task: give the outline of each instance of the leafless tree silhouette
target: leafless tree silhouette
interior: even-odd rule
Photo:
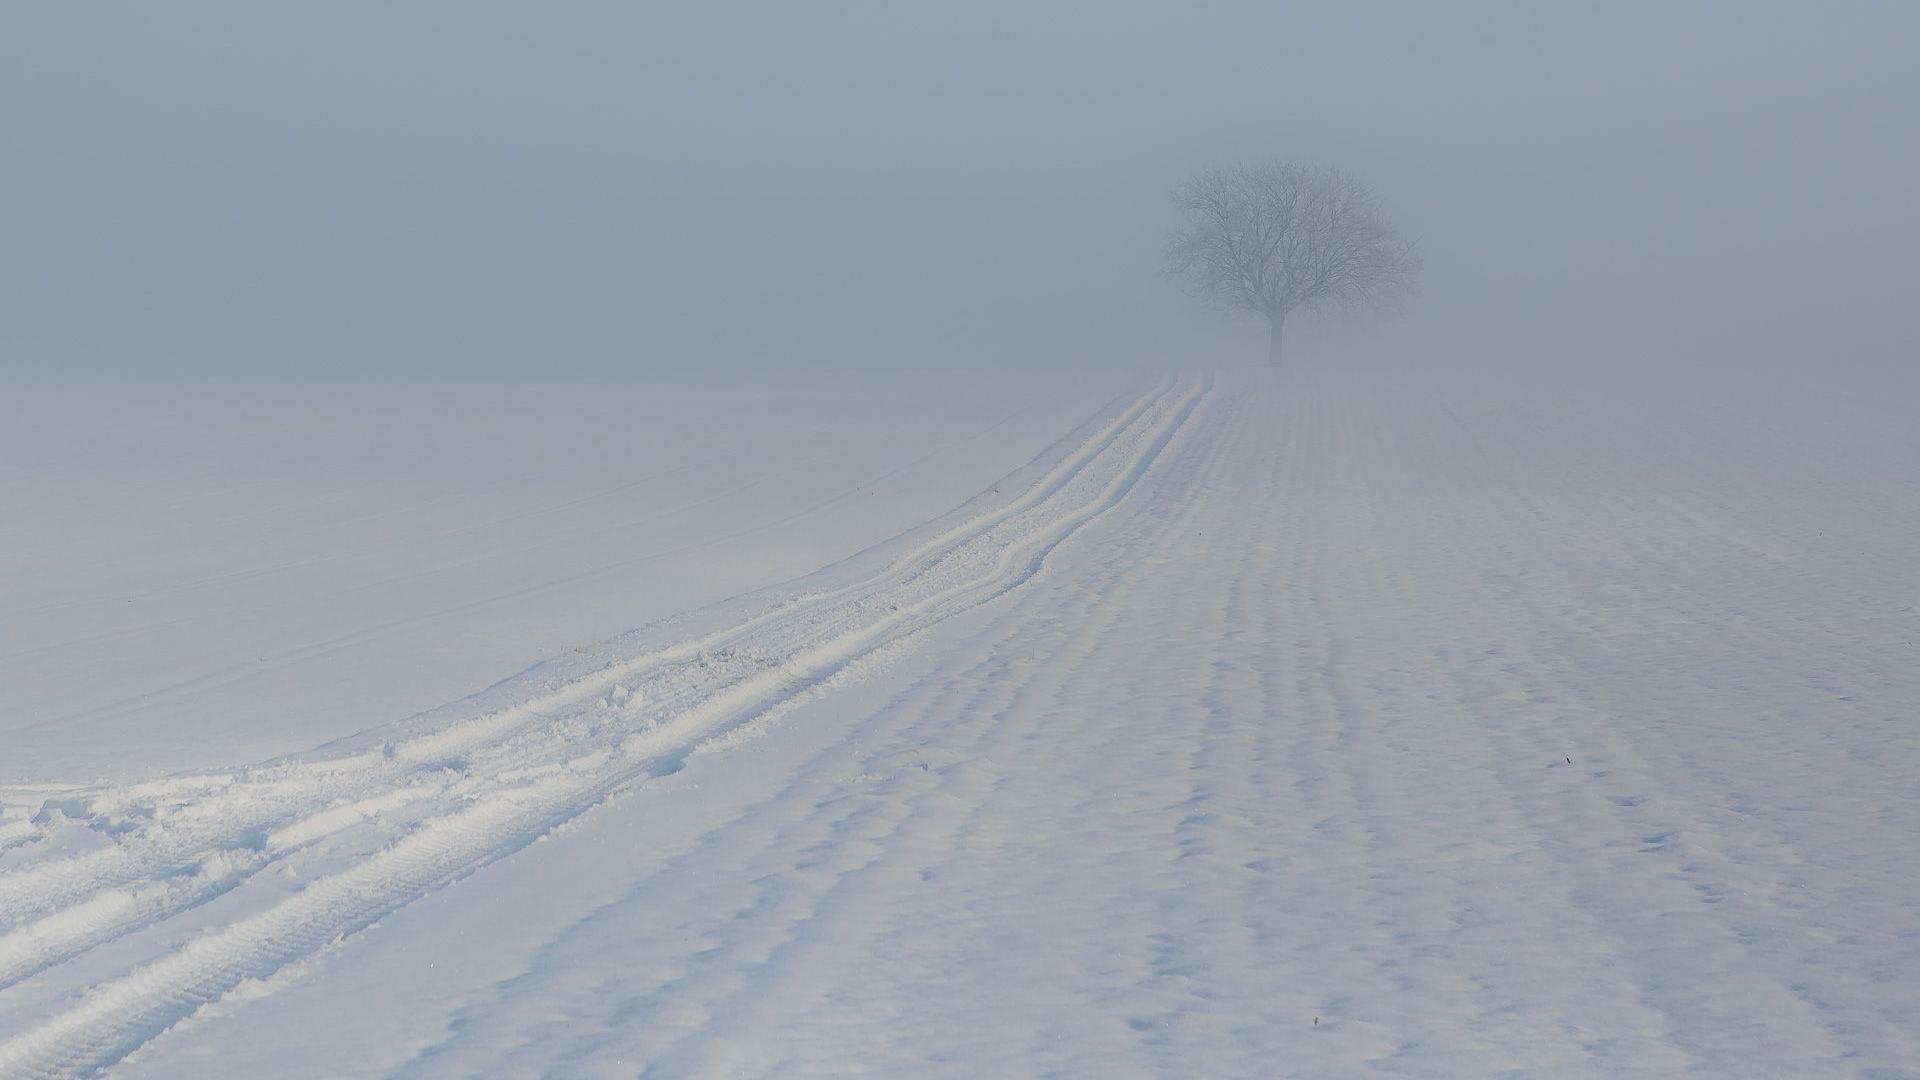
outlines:
[[[1194,295],[1226,311],[1255,311],[1271,321],[1270,361],[1280,364],[1285,320],[1295,311],[1319,308],[1384,308],[1412,291],[1421,263],[1412,245],[1400,239],[1380,211],[1376,196],[1359,179],[1337,168],[1256,162],[1200,172],[1176,189],[1171,196],[1186,220],[1166,241],[1166,274],[1186,279]]]

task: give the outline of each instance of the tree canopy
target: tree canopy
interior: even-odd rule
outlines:
[[[1412,245],[1402,240],[1380,210],[1376,195],[1354,176],[1336,168],[1274,163],[1239,164],[1200,172],[1172,192],[1185,221],[1167,238],[1166,272],[1187,280],[1193,294],[1223,310],[1256,312],[1269,318],[1272,327],[1271,358],[1278,363],[1285,319],[1296,310],[1320,308],[1384,308],[1412,291],[1421,263]]]

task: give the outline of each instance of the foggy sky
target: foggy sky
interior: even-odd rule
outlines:
[[[1390,330],[1398,348],[1500,352],[1543,365],[1654,351],[1687,364],[1858,357],[1911,364],[1920,228],[1914,4],[846,4],[688,5],[487,3],[10,5],[0,17],[0,366],[17,375],[598,373],[773,364],[1190,363],[1257,347],[1155,275],[1171,187],[1193,168],[1257,157],[1339,164],[1370,180],[1428,263],[1421,296]]]

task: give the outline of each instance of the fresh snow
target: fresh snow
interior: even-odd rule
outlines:
[[[203,762],[166,713],[38,725],[10,779],[0,831],[0,1077],[809,1075],[1898,1077],[1920,1075],[1920,707],[1919,440],[1907,423],[1913,396],[1825,394],[1792,401],[1660,388],[1536,390],[1370,371],[1184,373],[1126,387],[1054,384],[1025,419],[1002,420],[964,392],[917,430],[927,464],[959,453],[931,494],[888,489],[870,426],[840,436],[837,476],[798,462],[702,528],[716,545],[749,526],[785,532],[824,569],[747,567],[687,597],[633,585],[638,630],[549,650],[546,662],[437,709],[280,723],[231,708]],[[380,650],[460,652],[444,593]],[[881,494],[836,531],[798,510],[864,484]],[[638,525],[597,554],[671,546]],[[447,663],[417,677],[441,691],[472,673]],[[151,745],[183,762],[159,776],[141,766]],[[286,547],[248,565],[291,573]],[[143,588],[164,591],[176,568],[152,567]],[[778,508],[780,480],[816,485]]]

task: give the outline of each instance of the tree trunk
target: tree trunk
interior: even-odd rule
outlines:
[[[1271,326],[1269,349],[1269,357],[1270,365],[1276,368],[1282,366],[1283,342],[1283,335],[1285,319],[1285,312],[1269,313],[1269,318]]]

